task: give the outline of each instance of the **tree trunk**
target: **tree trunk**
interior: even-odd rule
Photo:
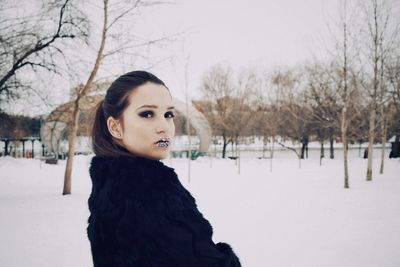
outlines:
[[[275,139],[273,136],[272,142],[272,146],[270,152],[270,172],[272,172],[273,164],[274,151],[275,143]]]
[[[7,156],[9,155],[8,145],[9,147],[9,140],[5,140],[4,143],[5,141],[5,147],[4,145],[5,153],[4,151],[6,157]]]
[[[240,154],[240,145],[239,147],[236,145],[237,159],[236,159],[237,161],[238,169],[238,173],[240,176],[241,167]],[[239,146],[240,144],[238,139],[236,143],[239,143]]]
[[[106,40],[108,25],[108,0],[104,0],[104,6],[103,10],[104,14],[101,42],[95,61],[94,66],[86,83],[82,90],[78,91],[71,120],[72,126],[70,130],[68,144],[69,149],[64,178],[64,184],[63,195],[71,194],[71,177],[73,162],[75,142],[78,128],[79,111],[80,101],[87,93],[97,73],[100,66],[103,55]]]
[[[372,164],[373,150],[374,136],[375,120],[376,112],[374,104],[370,112],[369,134],[368,154],[367,174],[366,179],[368,181],[372,181]]]
[[[226,148],[228,144],[227,143],[226,137],[223,135],[223,147],[222,154],[222,158],[225,158],[226,154]]]
[[[384,108],[382,106],[381,110],[382,112],[381,131],[381,141],[382,145],[381,150],[381,159],[380,170],[380,174],[383,174],[384,172],[384,168],[385,150],[386,146],[387,124],[387,118],[384,112]]]
[[[330,159],[334,159],[334,148],[333,143],[334,145],[334,139],[332,135],[330,138]]]
[[[324,141],[322,140],[320,144],[321,144],[320,153],[320,167],[322,164],[322,160],[324,157]]]
[[[385,57],[381,56],[380,60],[381,60],[380,81],[380,103],[381,123],[380,122],[381,130],[381,155],[380,174],[384,174],[384,164],[385,154],[387,130],[387,118],[384,101],[385,100],[386,86],[384,85],[385,73],[384,64],[385,66],[384,58]],[[380,44],[381,54],[382,55],[385,53],[381,50],[384,48]]]
[[[70,194],[71,194],[71,178],[73,162],[75,145],[77,132],[78,128],[79,108],[79,100],[78,100],[74,103],[74,107],[71,124],[70,125],[68,141],[68,148],[67,161],[65,171],[64,180],[63,195]]]
[[[266,137],[264,134],[263,138],[263,142],[262,155],[263,160],[265,157],[265,149],[266,151],[265,146],[266,141]]]
[[[305,140],[302,140],[301,154],[300,158],[303,159],[305,158],[305,153],[307,144]]]
[[[348,163],[348,148],[347,129],[347,125],[348,125],[347,121],[347,117],[346,106],[342,111],[342,116],[341,129],[343,148],[343,153],[344,173],[344,188],[347,189],[349,188],[349,182]]]
[[[377,108],[377,91],[379,87],[379,82],[378,78],[379,72],[379,63],[380,59],[383,55],[379,53],[379,49],[382,44],[382,32],[379,31],[380,29],[378,25],[378,15],[379,17],[378,2],[373,0],[373,21],[374,25],[370,28],[371,30],[371,36],[373,41],[372,45],[373,51],[373,63],[374,69],[373,76],[373,88],[371,96],[371,107],[370,116],[369,133],[368,156],[368,160],[366,180],[368,181],[372,181],[372,169],[373,151],[373,147],[375,135],[375,123]],[[383,66],[380,67],[383,68]]]

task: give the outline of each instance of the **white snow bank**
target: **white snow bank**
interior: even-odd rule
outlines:
[[[379,266],[400,267],[400,179],[398,175],[400,168],[400,160],[386,160],[385,174],[378,175],[378,160],[374,161],[374,181],[365,182],[366,160],[354,158],[350,162],[350,190],[343,189],[342,161],[325,159],[322,166],[314,159],[303,160],[301,170],[296,159],[281,159],[273,161],[273,172],[269,171],[269,160],[245,159],[241,161],[241,174],[239,175],[234,161],[230,160],[200,158],[191,162],[191,179],[188,183],[187,159],[168,159],[163,162],[175,169],[184,185],[196,198],[200,210],[213,226],[215,242],[223,241],[231,244],[245,267],[262,267],[266,266],[281,267],[327,267],[374,267]],[[90,248],[86,235],[88,211],[87,202],[91,187],[87,170],[90,160],[88,156],[75,156],[72,186],[72,195],[62,196],[63,178],[65,161],[60,161],[58,165],[48,165],[33,159],[0,158],[0,266],[15,267],[92,266]]]

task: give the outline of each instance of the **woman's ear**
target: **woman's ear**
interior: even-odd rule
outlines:
[[[114,138],[118,139],[122,139],[122,131],[121,126],[119,120],[117,120],[110,116],[107,120],[107,126],[110,133]]]

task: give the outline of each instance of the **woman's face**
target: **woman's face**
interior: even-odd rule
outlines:
[[[148,82],[133,90],[129,97],[129,104],[123,113],[120,122],[121,137],[119,140],[125,148],[133,154],[158,160],[166,158],[169,153],[171,143],[175,133],[175,127],[173,119],[174,115],[174,109],[170,93],[166,87],[164,86]]]

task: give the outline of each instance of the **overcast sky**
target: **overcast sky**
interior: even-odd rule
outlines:
[[[188,63],[188,92],[191,99],[199,97],[199,88],[202,75],[214,65],[220,63],[227,63],[237,70],[246,67],[257,67],[261,69],[267,69],[275,66],[290,65],[303,62],[307,59],[311,60],[313,55],[318,56],[324,49],[324,45],[329,37],[327,30],[327,25],[337,13],[340,0],[283,0],[277,1],[257,0],[186,0],[147,8],[141,9],[141,15],[126,19],[124,27],[133,27],[135,36],[139,36],[149,39],[156,39],[162,36],[184,32],[175,43],[159,48],[155,47],[149,50],[153,62],[170,58],[150,70],[165,82],[175,97],[184,100],[185,70],[184,65]],[[134,62],[125,62],[123,58],[112,63],[105,61],[97,78],[113,78],[133,69],[146,68],[150,65],[140,61]],[[91,41],[93,52],[98,46],[99,31],[102,18],[101,2],[94,0],[85,6],[92,22]],[[66,77],[57,79],[53,88],[54,99],[64,102],[68,100],[67,89],[76,86],[77,82]],[[86,60],[85,64],[76,64],[82,76],[79,82],[84,82],[94,59],[79,47],[71,51],[77,58]],[[25,107],[19,108],[14,106],[15,112],[27,110]]]
[[[329,36],[327,32],[327,24],[332,16],[338,11],[338,0],[306,0],[302,1],[294,0],[269,1],[253,0],[205,0],[199,1],[189,0],[176,4],[160,6],[152,10],[146,10],[140,20],[138,29],[152,35],[173,33],[185,30],[186,33],[182,41],[177,42],[171,50],[166,49],[165,53],[170,53],[172,49],[176,56],[176,60],[170,64],[163,64],[154,68],[154,72],[166,81],[178,98],[182,98],[183,75],[185,58],[189,57],[189,65],[188,69],[189,79],[189,96],[194,97],[198,96],[197,90],[202,74],[214,64],[227,62],[235,69],[248,66],[269,67],[280,65],[291,65],[302,62],[306,59],[311,59],[313,55],[318,55],[323,49],[324,43]]]

